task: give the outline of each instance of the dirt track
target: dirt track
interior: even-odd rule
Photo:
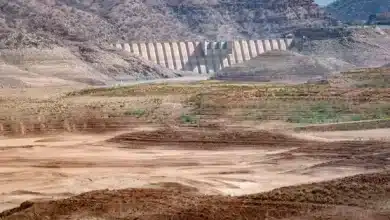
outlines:
[[[170,130],[155,131],[151,127],[143,131],[119,133],[103,135],[67,135],[47,137],[2,140],[0,148],[1,184],[0,194],[2,210],[14,207],[27,200],[35,200],[61,198],[89,191],[108,188],[113,189],[133,187],[156,187],[181,188],[187,191],[218,195],[239,195],[257,193],[285,186],[332,179],[356,174],[388,169],[390,164],[390,151],[389,144],[385,142],[318,142],[315,135],[326,137],[326,133],[311,134],[311,141],[265,132],[232,132],[228,131],[216,134],[212,131]],[[388,131],[383,131],[382,136],[387,136]],[[332,138],[338,138],[334,133]],[[306,139],[309,135],[303,135]]]

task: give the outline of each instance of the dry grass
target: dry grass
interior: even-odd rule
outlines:
[[[110,131],[130,126],[134,126],[140,122],[146,123],[150,122],[158,124],[161,123],[170,123],[179,120],[181,114],[186,113],[186,109],[181,105],[180,97],[170,96],[163,96],[125,97],[112,97],[108,99],[100,97],[91,97],[63,98],[59,96],[46,99],[17,97],[11,98],[2,98],[2,110],[0,114],[0,133],[9,135],[14,134],[19,134],[24,135],[40,133],[56,132],[105,131]]]
[[[36,90],[33,97],[23,96],[17,96],[11,97],[6,94],[0,93],[0,101],[2,105],[2,110],[0,116],[0,131],[25,134],[36,131],[61,130],[71,131],[78,130],[85,130],[90,126],[96,126],[104,129],[112,120],[125,121],[139,121],[159,124],[201,126],[217,120],[227,120],[231,122],[275,120],[301,124],[314,124],[369,120],[381,120],[390,118],[390,88],[385,86],[358,88],[354,85],[367,79],[380,80],[387,83],[388,72],[374,69],[343,73],[342,77],[346,80],[354,79],[351,87],[338,87],[333,84],[327,85],[312,85],[308,84],[296,85],[231,83],[218,81],[204,81],[190,84],[178,83],[141,85],[107,88],[95,88],[87,89],[59,94],[57,90],[55,96],[39,96]],[[44,94],[51,94],[46,88]],[[28,88],[24,93],[28,95]]]
[[[88,124],[98,124],[111,119],[127,118],[131,120],[141,120],[147,122],[173,124],[198,124],[211,119],[227,118],[234,121],[253,120],[263,121],[268,120],[281,120],[294,123],[319,123],[366,120],[371,119],[382,119],[390,117],[390,107],[386,95],[386,91],[378,90],[359,91],[350,95],[341,92],[331,94],[328,88],[316,87],[312,89],[301,89],[305,95],[300,96],[297,88],[262,88],[254,86],[228,85],[196,86],[161,85],[151,86],[141,86],[108,90],[108,93],[94,91],[91,96],[77,96],[45,100],[33,99],[23,99],[3,100],[0,118],[3,129],[23,134],[35,130],[54,130],[58,128],[70,131],[88,127]]]
[[[176,125],[182,124],[201,126],[215,119],[228,119],[234,122],[246,120],[281,120],[297,123],[316,123],[381,118],[389,117],[389,88],[337,88],[330,85],[302,85],[290,86],[255,84],[251,85],[206,81],[194,84],[175,84],[143,85],[102,89],[90,89],[44,97],[37,94],[33,98],[28,96],[18,96],[10,97],[5,94],[0,96],[1,112],[0,117],[1,133],[27,135],[39,132],[109,131],[126,126],[133,126],[135,122]],[[389,172],[379,174],[363,175],[315,184],[309,184],[293,187],[287,187],[256,195],[239,197],[201,196],[187,190],[136,189],[115,191],[97,191],[62,200],[47,202],[25,203],[15,209],[0,213],[0,218],[7,219],[100,219],[122,219],[126,218],[153,219],[287,219],[298,217],[302,219],[350,219],[381,219],[390,210],[386,201],[389,197]],[[359,164],[383,168],[388,165],[387,143],[378,143],[374,149],[381,150],[381,156],[368,150],[369,142],[357,144],[346,142],[337,148],[338,161],[354,165]],[[144,141],[150,140],[161,143],[168,134],[177,142],[189,136],[193,142],[202,141],[214,144],[206,132],[197,136],[190,133],[170,134],[166,128],[161,133],[137,133],[126,136],[117,136],[125,141],[140,138]],[[274,137],[268,133],[243,136],[220,132],[218,138],[233,142],[237,140],[255,140],[252,144],[259,145],[255,141],[266,141],[265,137],[274,139],[284,143],[294,143],[279,136]],[[320,158],[335,154],[335,144],[308,145],[295,153],[313,154]],[[378,203],[383,209],[378,211]],[[221,139],[214,142],[222,143]],[[295,143],[300,146],[305,144]]]
[[[343,80],[347,82],[355,88],[390,88],[390,68],[384,67],[386,68],[377,68],[357,69],[342,73],[338,78],[342,78]]]

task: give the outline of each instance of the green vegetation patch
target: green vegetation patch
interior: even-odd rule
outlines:
[[[283,93],[293,94],[295,90],[303,91],[306,89],[314,88],[315,91],[322,86],[313,85],[291,85],[269,84],[251,84],[212,82],[204,81],[200,82],[187,84],[180,83],[150,84],[144,84],[128,86],[119,86],[107,88],[90,88],[68,93],[67,96],[115,96],[119,97],[128,96],[136,96],[157,95],[194,94],[207,91],[222,91],[232,93],[247,91],[259,90],[268,92],[268,89],[282,92]]]
[[[198,124],[199,122],[199,117],[195,116],[196,115],[182,114],[180,117],[180,119],[181,123],[186,124]]]
[[[142,109],[137,109],[133,110],[129,110],[124,112],[124,115],[130,116],[141,117],[145,115],[146,114],[146,110]]]
[[[297,123],[309,124],[316,123],[330,123],[344,121],[345,119],[345,114],[352,114],[351,110],[347,106],[340,103],[336,104],[332,104],[325,102],[318,102],[313,105],[307,106],[300,106],[292,111],[290,116],[287,119],[288,122]],[[353,117],[357,117],[354,114]]]
[[[174,95],[181,96],[179,103],[191,113],[178,116],[174,119],[184,124],[197,124],[201,115],[209,118],[228,117],[234,120],[278,120],[295,123],[306,124],[316,124],[338,122],[382,119],[390,117],[390,97],[388,88],[363,88],[333,87],[329,85],[317,85],[309,84],[291,85],[230,83],[224,82],[203,81],[189,84],[179,83],[139,85],[98,89],[88,89],[69,94],[70,96],[77,95],[120,97],[129,96],[154,96],[163,97],[167,95]],[[166,98],[168,105],[162,105],[161,97],[158,102],[152,101],[149,105],[138,109],[125,111],[124,115],[149,118],[158,114],[162,118],[161,112],[167,112],[167,108],[173,101]],[[344,73],[356,82],[369,79],[369,73]],[[378,80],[383,76],[378,76]]]

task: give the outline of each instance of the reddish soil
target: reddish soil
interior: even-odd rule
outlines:
[[[93,168],[108,167],[111,173],[121,173],[120,168],[125,168],[126,173],[144,170],[156,174],[159,167],[169,167],[165,172],[157,175],[173,175],[173,180],[186,175],[192,182],[205,177],[200,171],[192,172],[196,168],[208,172],[209,177],[218,176],[218,181],[232,187],[253,187],[256,181],[263,181],[275,182],[284,180],[294,185],[291,173],[300,174],[296,177],[307,178],[311,176],[332,175],[344,172],[345,177],[349,172],[341,169],[359,168],[360,172],[374,172],[323,182],[278,188],[268,192],[241,196],[205,195],[200,193],[197,184],[189,185],[167,181],[154,182],[162,188],[152,189],[99,190],[85,193],[69,198],[50,201],[38,200],[24,202],[18,207],[0,213],[0,219],[8,220],[33,219],[141,219],[149,220],[166,219],[309,219],[346,220],[350,219],[379,220],[390,219],[390,174],[388,170],[390,166],[390,143],[381,141],[340,141],[326,142],[304,140],[288,135],[266,131],[222,131],[193,129],[189,128],[180,130],[166,129],[137,131],[118,135],[107,139],[103,137],[99,143],[105,145],[99,148],[97,144],[84,142],[85,148],[92,149],[97,152],[83,151],[79,142],[70,149],[68,145],[47,148],[36,146],[32,148],[4,149],[2,166],[29,166],[31,170],[57,169],[58,174],[68,168],[72,171],[86,169],[93,175]],[[151,158],[145,153],[137,155],[145,159],[135,160],[137,150],[140,146],[153,153],[157,145],[159,150],[172,147],[177,148]],[[52,162],[48,157],[54,160],[67,158],[66,163],[53,162],[54,167],[36,167],[36,163]],[[219,154],[235,147],[250,147],[251,149],[238,150],[229,155]],[[46,139],[38,143],[43,145],[57,139]],[[271,149],[277,147],[274,151],[257,152],[256,149]],[[266,176],[266,179],[256,179],[249,181],[251,177]],[[48,154],[53,153],[62,155],[52,156],[42,155],[43,150]],[[121,176],[110,176],[106,173],[112,182]],[[203,182],[206,188],[212,186],[211,182]],[[207,147],[208,151],[190,151]],[[236,183],[232,185],[232,179],[228,175],[234,175]],[[218,168],[215,175],[208,168]],[[199,162],[212,162],[216,165],[204,164]],[[219,170],[223,166],[230,166],[225,170]],[[27,149],[29,154],[20,156]],[[92,184],[96,176],[90,176]],[[233,167],[225,162],[236,163]],[[273,176],[281,174],[284,179]],[[122,182],[120,186],[124,186],[127,182]],[[236,158],[234,154],[243,155]],[[74,174],[68,171],[69,176]],[[181,156],[180,150],[184,151]]]
[[[234,197],[212,196],[204,196],[189,192],[180,188],[168,190],[164,189],[136,189],[114,190],[104,190],[89,192],[67,199],[45,202],[24,202],[20,207],[1,213],[0,217],[5,220],[34,219],[160,219],[280,219],[288,218],[305,219],[331,219],[338,220],[355,219],[384,220],[390,218],[390,208],[387,202],[390,198],[390,172],[360,175],[330,181],[276,189],[270,192],[248,196]]]
[[[222,149],[248,147],[265,149],[269,147],[288,148],[296,148],[279,154],[280,157],[276,160],[287,159],[296,159],[306,157],[329,160],[329,162],[316,166],[348,166],[363,167],[369,169],[382,169],[390,166],[390,143],[382,141],[339,141],[331,142],[309,141],[284,134],[267,131],[222,131],[222,132],[206,130],[202,132],[195,130],[180,131],[166,128],[154,131],[145,131],[122,134],[108,140],[108,141],[122,144],[129,148],[153,144],[158,145],[189,149]]]
[[[338,131],[359,130],[374,129],[385,128],[389,128],[390,126],[390,120],[388,119],[384,119],[380,120],[371,120],[354,122],[338,123],[324,124],[310,125],[302,127],[298,127],[293,130],[300,131],[312,131],[310,132],[319,131]]]
[[[195,149],[202,147],[220,147],[245,146],[256,146],[261,145],[261,147],[272,147],[276,146],[285,147],[287,142],[289,147],[296,146],[300,146],[305,143],[307,143],[307,141],[287,135],[264,130],[262,131],[218,131],[209,129],[200,131],[195,129],[181,130],[180,131],[168,128],[163,128],[152,132],[148,131],[147,132],[143,131],[119,135],[107,141],[124,144],[128,143],[131,144],[137,143],[138,144],[145,144],[147,145],[151,143],[158,144],[170,144],[177,145],[181,147],[189,148],[193,147]]]
[[[390,166],[390,142],[372,141],[339,141],[341,142],[321,143],[301,146],[300,148],[293,150],[288,152],[287,155],[292,156],[306,157],[305,156],[321,159],[332,159],[330,162],[321,164],[316,166],[346,166],[363,167],[369,169],[385,169]]]
[[[32,136],[52,134],[60,134],[64,132],[87,133],[94,133],[111,132],[121,130],[130,127],[129,125],[135,126],[143,123],[136,120],[132,118],[131,119],[125,118],[104,118],[100,116],[95,116],[93,115],[89,118],[86,117],[81,119],[67,119],[61,118],[57,119],[53,119],[44,123],[42,123],[35,121],[22,120],[18,121],[2,121],[0,118],[0,135],[8,137],[22,136],[24,137],[28,136]]]

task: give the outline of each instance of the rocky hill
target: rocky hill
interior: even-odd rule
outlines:
[[[331,4],[326,7],[326,11],[330,13],[334,17],[342,21],[348,22],[355,21],[363,20],[364,21],[368,20],[370,15],[379,13],[384,12],[390,12],[390,0],[338,0]]]
[[[0,88],[7,88],[12,87],[17,88],[24,87],[69,86],[103,85],[117,83],[119,79],[136,80],[140,80],[166,78],[181,76],[189,73],[179,71],[175,71],[165,68],[144,60],[129,53],[118,50],[90,45],[77,45],[79,46],[63,47],[53,46],[50,48],[36,48],[0,49]]]
[[[324,78],[334,72],[354,68],[354,65],[341,60],[317,56],[306,56],[290,51],[269,51],[269,52],[262,54],[251,60],[222,69],[215,75],[214,79],[223,80],[264,81],[302,83],[310,79],[320,78]]]
[[[386,29],[382,29],[378,27],[371,27],[369,28],[334,28],[332,32],[330,29],[320,31],[313,29],[309,31],[303,31],[297,32],[296,36],[302,34],[310,38],[305,40],[301,38],[297,38],[294,42],[292,49],[293,50],[303,55],[327,57],[337,59],[361,67],[379,67],[389,63],[390,53],[390,35]]]
[[[263,1],[251,0],[239,1],[233,0],[64,0],[0,0],[0,7],[0,87],[16,86],[59,85],[76,83],[80,84],[104,84],[108,81],[114,81],[118,78],[137,79],[146,79],[177,76],[187,74],[182,72],[176,72],[160,67],[129,54],[109,49],[108,43],[136,41],[154,41],[212,39],[254,38],[278,35],[300,27],[317,26],[326,26],[331,22],[311,0],[267,0]]]
[[[390,34],[378,27],[366,28],[336,28],[312,28],[300,29],[294,32],[296,38],[288,51],[270,51],[260,55],[254,59],[225,68],[216,73],[213,78],[221,80],[268,81],[272,81],[300,83],[308,81],[314,82],[322,80],[339,72],[357,68],[389,66],[390,56]]]
[[[3,0],[0,4],[0,30],[2,34],[18,30],[24,30],[48,37],[52,36],[60,42],[67,41],[92,41],[97,42],[141,40],[172,40],[202,38],[215,39],[227,39],[243,37],[254,37],[274,35],[298,27],[316,25],[321,26],[329,24],[322,11],[310,0],[267,0],[263,1],[251,0],[240,1],[232,0],[170,0],[166,1],[152,0],[32,0],[28,1],[20,0]]]

